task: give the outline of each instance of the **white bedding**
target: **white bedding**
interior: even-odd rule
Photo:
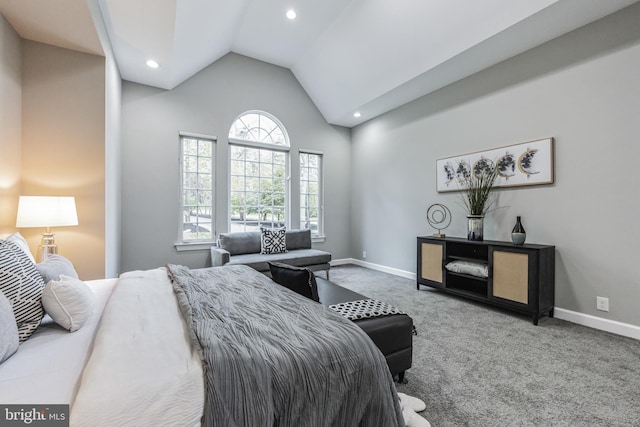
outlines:
[[[81,384],[71,409],[71,426],[104,426],[125,425],[136,426],[181,425],[192,426],[200,424],[204,402],[204,386],[201,362],[196,350],[192,349],[185,322],[179,310],[176,298],[165,269],[161,268],[153,270],[132,272],[122,274],[103,315],[101,325],[95,340],[93,352],[84,370]]]
[[[202,364],[196,350],[192,348],[187,327],[181,313],[170,281],[164,268],[125,273],[120,278],[86,282],[95,294],[95,310],[82,328],[72,333],[51,322],[41,325],[32,337],[20,346],[17,352],[0,366],[0,404],[71,404],[70,425],[74,426],[199,426],[204,409],[204,388]]]
[[[71,404],[76,393],[82,371],[88,357],[100,318],[106,303],[110,296],[117,279],[85,281],[95,294],[95,307],[91,316],[80,330],[71,333],[56,324],[46,315],[42,324],[30,338],[19,346],[18,351],[10,358],[0,365],[0,404]]]

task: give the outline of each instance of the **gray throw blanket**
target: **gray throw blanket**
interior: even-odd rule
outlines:
[[[227,427],[292,426],[405,426],[394,384],[383,356],[366,334],[356,325],[336,313],[277,284],[265,276],[246,266],[230,266],[191,270],[182,266],[169,265],[168,269],[182,311],[189,327],[192,340],[202,359],[205,376],[205,411],[202,425]]]

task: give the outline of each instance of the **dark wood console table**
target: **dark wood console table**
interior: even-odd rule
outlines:
[[[470,241],[466,239],[449,237],[444,238],[428,237],[417,237],[417,290],[422,285],[430,286],[449,293],[532,315],[534,325],[538,324],[539,318],[545,314],[553,318],[555,286],[555,246],[531,244],[515,245],[509,242],[491,241]],[[444,267],[455,260],[472,262],[480,266],[487,266],[488,273],[486,277],[449,271]]]

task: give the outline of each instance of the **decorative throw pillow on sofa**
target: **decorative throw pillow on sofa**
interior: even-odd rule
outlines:
[[[306,268],[293,266],[281,263],[273,262],[268,262],[273,280],[277,283],[290,289],[297,293],[313,300],[319,303],[319,298],[317,289],[317,285],[314,273],[310,270]]]
[[[0,289],[11,304],[19,333],[19,341],[23,342],[27,340],[40,324],[43,314],[41,299],[44,283],[34,264],[24,252],[14,243],[7,241],[0,241]]]
[[[36,265],[36,267],[42,277],[45,284],[52,280],[59,280],[60,276],[63,275],[78,279],[77,273],[71,261],[63,256],[57,254],[53,254],[48,256],[47,260]]]
[[[18,348],[19,344],[18,333],[16,322],[11,306],[9,302],[2,292],[0,292],[0,364],[14,354]]]
[[[286,231],[285,227],[279,228],[270,228],[260,227],[261,233],[261,254],[274,254],[283,253],[287,252],[285,236],[286,236]]]
[[[92,313],[94,304],[94,295],[89,286],[79,279],[61,274],[59,280],[52,280],[47,283],[42,295],[42,302],[45,310],[57,324],[72,332],[80,329]]]

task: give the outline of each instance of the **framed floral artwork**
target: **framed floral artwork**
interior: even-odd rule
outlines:
[[[554,139],[550,138],[527,142],[489,150],[441,159],[437,160],[436,168],[437,172],[436,181],[438,192],[445,192],[462,190],[461,183],[472,173],[478,175],[485,169],[496,167],[498,175],[493,187],[509,187],[550,184],[554,183]]]

